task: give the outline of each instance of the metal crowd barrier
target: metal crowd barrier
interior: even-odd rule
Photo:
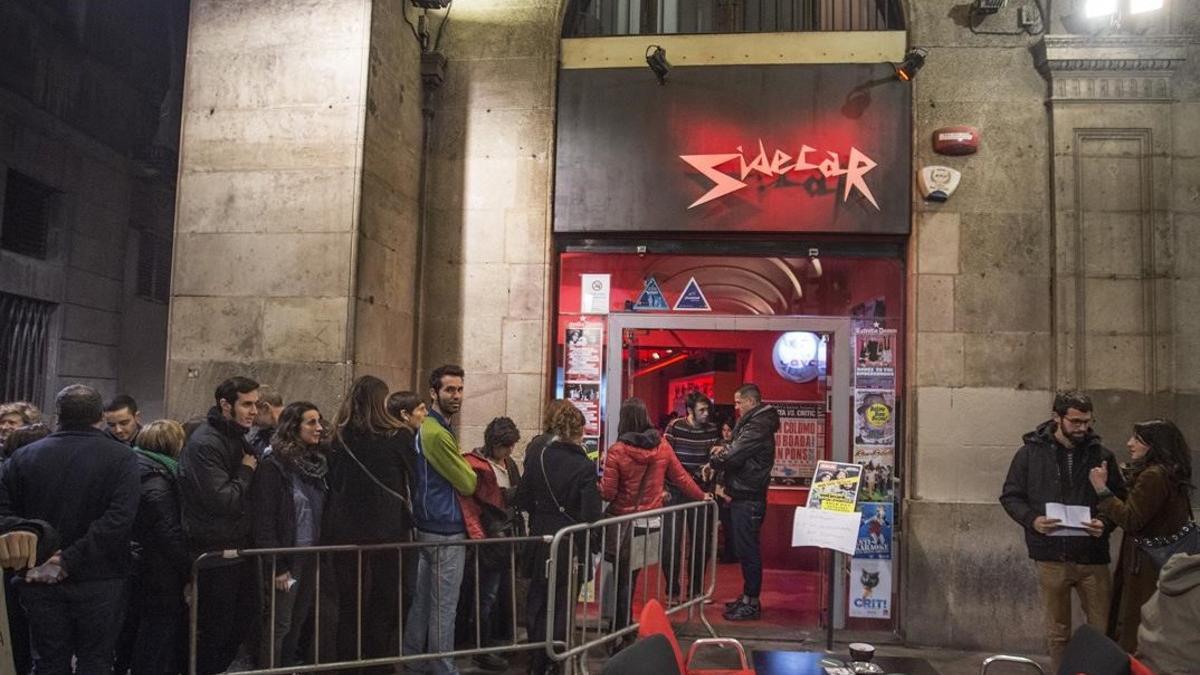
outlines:
[[[551,543],[547,566],[548,588],[546,634],[540,642],[552,660],[578,662],[579,670],[586,672],[586,653],[591,649],[607,645],[626,635],[634,634],[639,628],[636,614],[630,617],[628,626],[613,630],[617,618],[618,593],[624,591],[627,611],[633,611],[634,571],[641,570],[641,601],[643,605],[652,597],[661,601],[669,615],[687,612],[689,620],[696,614],[712,638],[718,636],[704,613],[705,601],[711,598],[716,587],[718,505],[713,501],[685,503],[571,526],[557,531]],[[565,618],[565,643],[554,639],[556,596],[564,590],[577,596]],[[670,556],[673,544],[665,541],[664,533],[672,533],[690,522],[690,532],[705,533],[687,542],[684,553]],[[663,577],[676,579],[682,597],[674,599],[664,597]],[[702,575],[698,594],[691,591],[695,574]],[[680,566],[687,565],[686,579],[681,579],[675,562],[678,556]],[[577,576],[582,573],[590,578],[591,589]],[[605,631],[605,612],[610,617],[609,630]],[[609,544],[609,538],[616,538],[616,547]],[[563,560],[580,563],[562,565]],[[565,571],[567,575],[565,582],[559,576]],[[584,587],[582,600],[577,590]],[[611,547],[613,555],[603,556]]]
[[[412,542],[366,545],[349,545],[231,550],[204,553],[194,561],[191,578],[192,597],[189,610],[188,673],[196,675],[199,643],[197,625],[200,606],[205,600],[198,591],[200,575],[215,565],[258,563],[248,572],[257,575],[265,586],[256,585],[270,600],[262,609],[263,615],[261,642],[273,646],[267,649],[268,664],[259,663],[255,669],[236,671],[250,675],[260,675],[325,671],[385,665],[546,648],[542,642],[519,642],[517,628],[523,623],[518,620],[517,583],[518,548],[526,543],[551,541],[551,537],[532,536],[476,540],[466,539],[449,544],[444,542]],[[457,546],[476,548],[483,546],[507,546],[509,555],[508,578],[512,633],[511,643],[495,647],[481,645],[481,626],[480,607],[480,557],[476,555],[468,557],[464,574],[473,573],[475,626],[474,647],[446,652],[403,654],[403,639],[405,622],[404,607],[405,552],[423,548],[450,548]],[[315,556],[312,646],[312,663],[287,666],[278,664],[274,646],[277,596],[272,582],[276,576],[278,557],[283,556]],[[395,551],[397,564],[397,635],[395,656],[363,658],[363,555],[375,551]],[[341,554],[355,558],[355,588],[337,591],[355,593],[355,623],[353,628],[357,636],[355,659],[348,660],[322,660],[321,603],[322,566],[328,554]],[[437,554],[434,578],[440,577],[442,558]],[[437,615],[436,597],[432,602],[431,618]],[[418,564],[415,559],[409,559],[408,565]],[[270,569],[270,577],[262,573]]]

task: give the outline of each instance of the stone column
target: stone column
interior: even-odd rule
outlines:
[[[440,46],[448,59],[445,83],[435,98],[424,257],[422,331],[422,373],[445,362],[460,362],[466,370],[466,402],[459,422],[464,448],[480,444],[484,426],[496,415],[510,415],[526,440],[539,431],[541,406],[548,394],[549,303],[548,282],[551,269],[550,224],[556,61],[560,33],[558,0],[456,0]]]
[[[183,419],[208,409],[216,383],[232,374],[246,374],[280,390],[286,400],[311,399],[331,417],[353,375],[372,370],[399,388],[409,386],[411,377],[413,281],[420,147],[419,49],[400,12],[404,4],[363,0],[193,0],[191,8],[183,113],[168,357],[168,414]]]
[[[1178,253],[1173,246],[1171,191],[1174,144],[1172,73],[1186,57],[1187,36],[1084,36],[1048,35],[1041,44],[1041,67],[1049,81],[1053,152],[1054,293],[1056,362],[1055,386],[1082,389],[1096,396],[1099,430],[1115,448],[1121,446],[1135,420],[1172,413],[1175,372],[1173,278]]]

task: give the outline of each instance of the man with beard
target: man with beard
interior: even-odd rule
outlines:
[[[1113,524],[1094,515],[1098,498],[1087,476],[1092,468],[1104,465],[1116,466],[1113,453],[1104,447],[1091,429],[1094,421],[1092,400],[1081,392],[1064,392],[1056,395],[1051,418],[1023,437],[1023,444],[1013,459],[999,500],[1010,516],[1024,528],[1029,557],[1035,561],[1044,605],[1045,623],[1053,669],[1057,671],[1072,629],[1071,590],[1077,593],[1088,623],[1102,631],[1106,629],[1112,585],[1108,536]],[[1046,503],[1089,507],[1094,517],[1082,523],[1065,523],[1046,516]],[[1108,487],[1115,495],[1124,496],[1125,486],[1119,472],[1110,473]]]
[[[433,370],[429,380],[431,407],[416,437],[416,459],[411,492],[416,541],[430,544],[421,548],[416,584],[417,594],[410,609],[403,638],[404,654],[453,651],[456,613],[465,562],[465,546],[446,545],[466,539],[466,527],[458,496],[469,497],[475,493],[477,477],[474,471],[463,457],[450,426],[450,418],[461,410],[464,385],[464,370],[457,365],[445,365]],[[446,658],[428,662],[426,672],[457,673],[453,658]]]
[[[671,597],[679,597],[681,571],[686,570],[690,592],[682,599],[689,599],[698,596],[702,589],[705,561],[712,551],[713,542],[706,540],[712,524],[706,520],[706,510],[665,517],[663,537],[669,547],[669,556],[664,566]],[[720,430],[710,420],[712,401],[703,393],[695,389],[687,394],[687,415],[672,421],[668,426],[664,435],[686,471],[705,491],[710,489],[701,475],[701,467],[708,462],[710,449],[721,442]],[[670,497],[669,504],[674,505],[692,501],[673,482],[666,486]],[[685,528],[689,532],[685,549],[683,539]]]
[[[191,554],[248,547],[251,526],[250,485],[258,462],[246,438],[258,412],[259,383],[245,377],[235,376],[221,383],[215,391],[215,406],[210,409],[204,422],[191,434],[179,457],[179,485],[183,527]],[[199,599],[197,626],[198,637],[197,664],[199,673],[218,673],[228,669],[244,640],[256,637],[257,608],[254,573],[243,560],[221,560],[202,569],[195,592]],[[255,645],[248,644],[243,654],[254,654]]]
[[[760,387],[748,382],[735,391],[734,402],[740,416],[732,432],[733,439],[728,445],[713,447],[711,469],[725,472],[726,491],[731,499],[732,532],[735,550],[741,566],[744,586],[742,595],[726,604],[725,619],[731,621],[758,620],[761,616],[760,596],[762,581],[762,567],[760,533],[765,514],[770,475],[775,459],[775,434],[780,428],[779,413],[771,406],[763,403]]]

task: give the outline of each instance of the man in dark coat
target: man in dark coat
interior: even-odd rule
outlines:
[[[735,392],[735,406],[741,414],[732,432],[732,440],[728,446],[716,446],[711,461],[711,468],[725,472],[726,493],[731,497],[731,516],[735,550],[741,565],[744,583],[743,595],[726,605],[725,618],[731,621],[757,620],[761,615],[760,595],[762,580],[760,532],[766,509],[767,492],[775,456],[775,433],[780,427],[779,416],[774,408],[763,403],[760,388],[748,382]]]
[[[1078,594],[1088,623],[1103,632],[1107,627],[1112,581],[1108,566],[1110,560],[1108,536],[1113,526],[1111,522],[1096,516],[1097,495],[1089,481],[1089,471],[1104,464],[1116,466],[1114,456],[1092,432],[1093,405],[1089,397],[1079,392],[1067,392],[1056,395],[1051,419],[1023,437],[1023,445],[1014,456],[999,500],[1008,514],[1023,527],[1029,556],[1036,564],[1044,605],[1046,629],[1053,666],[1056,671],[1072,631],[1071,590]],[[1046,515],[1047,503],[1088,507],[1091,519],[1076,523],[1066,523]],[[1120,496],[1125,496],[1125,486],[1119,472],[1113,471],[1109,478],[1110,491]]]
[[[215,392],[216,404],[209,412],[205,421],[191,435],[180,456],[179,481],[183,525],[190,550],[193,554],[245,547],[249,542],[252,513],[250,502],[250,484],[258,462],[245,438],[258,412],[258,383],[248,378],[234,377],[220,383]],[[257,622],[256,580],[250,566],[241,561],[218,561],[204,563],[195,592],[199,602],[197,624],[198,637],[197,664],[199,673],[216,673],[224,671],[230,666],[244,640],[255,637]],[[245,654],[253,655],[257,646],[248,644]]]
[[[7,461],[0,483],[0,519],[12,517],[43,520],[59,533],[62,549],[42,565],[27,572],[18,597],[29,619],[36,673],[69,673],[73,657],[79,673],[111,673],[114,647],[125,611],[127,578],[131,569],[130,541],[140,493],[136,456],[126,446],[108,438],[96,426],[101,422],[103,402],[98,391],[83,385],[70,385],[56,395],[59,431],[22,449]]]

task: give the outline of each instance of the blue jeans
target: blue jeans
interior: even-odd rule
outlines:
[[[408,655],[424,653],[453,651],[455,642],[455,621],[465,559],[465,546],[441,545],[420,548],[415,597],[407,618],[403,640],[403,654]],[[409,671],[457,674],[453,658],[444,658],[409,665]],[[416,530],[415,541],[426,543],[451,544],[465,539],[465,534],[443,535]]]
[[[766,502],[735,500],[731,504],[731,517],[735,551],[741,566],[744,584],[743,594],[755,599],[760,595],[762,583],[762,566],[760,544],[760,529],[765,516]]]
[[[68,580],[54,585],[24,583],[20,589],[20,601],[29,619],[33,660],[33,672],[37,675],[69,675],[73,656],[76,660],[75,672],[79,675],[112,675],[115,645],[122,626],[127,594],[125,578],[77,582]]]

